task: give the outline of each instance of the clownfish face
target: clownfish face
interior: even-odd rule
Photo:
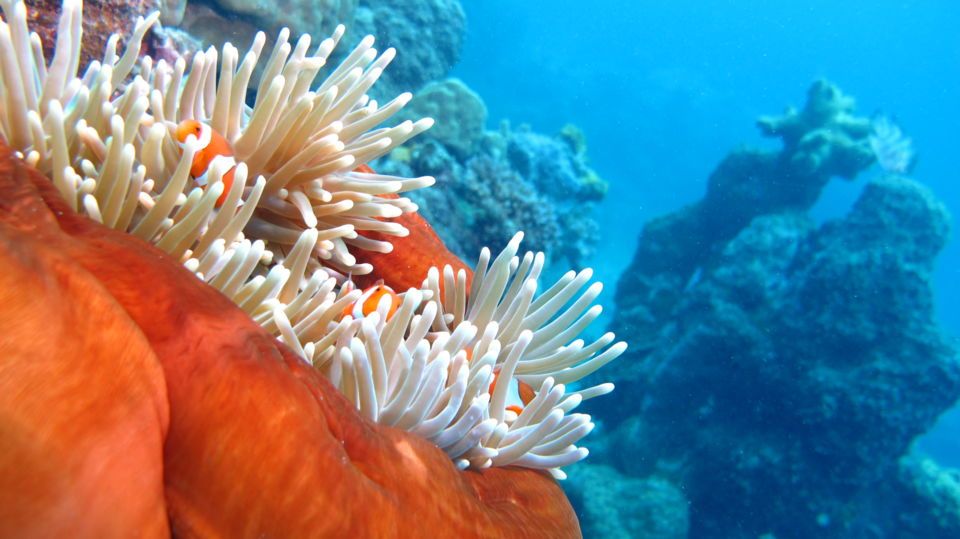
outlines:
[[[366,289],[358,299],[343,310],[342,317],[351,316],[355,319],[361,319],[377,311],[381,301],[387,301],[389,305],[387,310],[386,319],[389,320],[396,311],[402,301],[392,288],[383,284],[377,284]]]
[[[190,119],[182,121],[176,128],[174,135],[178,143],[182,146],[191,134],[200,142],[200,148],[206,148],[210,141],[212,133],[211,128],[197,120]]]

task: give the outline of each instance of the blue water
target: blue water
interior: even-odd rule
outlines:
[[[786,105],[803,106],[806,89],[814,79],[827,78],[857,100],[859,114],[868,116],[878,111],[896,118],[913,141],[919,157],[913,176],[930,187],[955,216],[960,215],[960,138],[960,1],[849,1],[813,0],[798,2],[691,0],[625,2],[621,0],[572,1],[466,0],[468,34],[461,60],[453,74],[463,79],[486,100],[491,129],[505,118],[551,134],[567,123],[577,124],[586,134],[592,166],[610,183],[610,193],[597,214],[603,239],[591,264],[608,285],[603,299],[611,306],[615,282],[633,255],[643,222],[701,198],[710,172],[726,153],[741,143],[773,148],[778,142],[761,138],[753,123],[759,115],[780,113]],[[953,239],[939,257],[935,278],[937,316],[954,343],[960,331],[960,242]],[[954,411],[921,443],[920,450],[947,464],[960,467],[960,412]],[[813,213],[822,220],[844,213],[868,178],[880,172],[872,169],[855,181],[832,180]]]

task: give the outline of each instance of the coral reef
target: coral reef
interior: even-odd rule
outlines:
[[[481,98],[462,82],[458,79],[445,79],[429,83],[416,93],[414,98],[404,112],[414,117],[448,118],[455,121],[442,122],[429,132],[428,138],[435,140],[462,159],[474,153],[484,135],[487,117],[486,107]]]
[[[275,34],[285,27],[289,28],[294,35],[304,34],[325,35],[332,33],[338,24],[351,25],[358,0],[284,0],[265,2],[261,0],[209,0],[217,10],[229,13],[233,16],[252,20],[255,26],[271,34]]]
[[[441,188],[417,200],[422,214],[438,227],[438,232],[455,252],[472,252],[488,241],[493,245],[503,244],[515,230],[528,230],[527,241],[536,250],[552,253],[559,242],[561,232],[557,215],[550,203],[506,163],[488,155],[480,155],[469,158],[463,167],[441,145],[428,143],[413,149],[414,170],[422,170],[417,166],[431,167],[437,172]],[[439,158],[443,160],[439,168],[433,168],[430,161]],[[449,216],[447,210],[452,204],[458,211]]]
[[[176,25],[193,36],[202,40],[204,45],[220,48],[228,41],[239,47],[246,47],[251,43],[257,31],[265,31],[267,35],[273,36],[287,27],[294,37],[302,34],[325,35],[332,34],[339,24],[352,25],[358,0],[283,0],[279,2],[269,2],[245,0],[209,0],[205,1],[169,0],[162,4],[164,24]]]
[[[431,174],[441,187],[410,196],[450,249],[464,257],[485,245],[504,245],[516,230],[524,230],[530,247],[546,252],[552,261],[565,261],[574,266],[581,266],[598,240],[598,228],[592,216],[595,205],[606,194],[606,183],[588,165],[583,134],[573,126],[566,126],[558,136],[550,137],[531,131],[528,125],[513,129],[504,121],[500,130],[478,133],[475,128],[444,131],[438,136],[431,132],[379,162],[378,166],[382,171],[400,175]],[[447,106],[451,100],[432,91],[423,99],[422,110],[444,115],[439,122],[473,126],[484,112],[481,101],[465,96],[455,101],[469,103],[466,107]],[[470,92],[459,82],[446,81],[431,87],[447,89],[446,93]],[[420,95],[410,103],[416,105]]]
[[[421,536],[450,533],[463,537],[578,537],[576,517],[558,485],[544,472],[514,468],[459,473],[447,455],[421,437],[367,421],[327,380],[214,289],[198,279],[174,259],[140,239],[105,227],[73,212],[46,178],[26,166],[0,143],[0,317],[4,330],[0,335],[0,415],[0,535],[11,536],[280,537],[386,536],[400,533]]]
[[[789,108],[784,116],[761,118],[757,123],[765,135],[782,138],[783,148],[777,152],[743,148],[731,152],[710,176],[706,195],[702,200],[645,224],[634,260],[624,274],[626,281],[621,284],[618,305],[632,313],[624,315],[630,319],[631,332],[641,346],[656,338],[658,329],[668,317],[691,278],[756,216],[785,211],[803,211],[811,207],[828,181],[835,176],[851,178],[875,162],[869,140],[871,129],[869,120],[853,116],[854,101],[828,82],[816,81],[808,92],[808,102],[801,113]]]
[[[188,2],[188,0],[161,0],[160,3],[161,21],[163,25],[177,25],[181,23],[183,19]]]
[[[906,459],[901,463],[898,476],[892,494],[896,499],[889,507],[901,507],[899,511],[886,514],[886,518],[895,518],[896,522],[889,526],[897,537],[955,537],[960,529],[960,471],[952,469],[943,469],[932,461]]]
[[[928,459],[908,456],[901,459],[896,469],[882,481],[872,485],[868,495],[859,497],[841,510],[843,529],[839,534],[836,530],[826,535],[849,537],[957,538],[960,528],[960,471],[942,467]],[[825,513],[817,516],[821,527],[828,530],[834,525],[835,516]]]
[[[856,508],[917,519],[934,510],[918,497],[908,516],[896,502],[885,505],[880,493],[898,480],[898,462],[914,439],[960,396],[960,362],[934,321],[931,275],[934,259],[947,240],[950,219],[942,203],[914,180],[891,175],[868,182],[847,216],[819,226],[805,214],[825,182],[834,175],[849,177],[870,163],[869,122],[851,115],[853,102],[822,81],[813,86],[805,112],[760,122],[765,130],[784,137],[784,149],[777,153],[738,148],[718,166],[703,200],[646,225],[633,264],[619,281],[615,326],[643,343],[615,368],[619,391],[613,400],[595,403],[601,410],[619,411],[609,429],[604,456],[628,477],[646,477],[654,472],[681,485],[691,507],[690,533],[699,537],[749,537],[768,533],[780,537],[853,537],[866,526]],[[870,523],[875,536],[896,536],[897,523]]]
[[[178,2],[166,2],[164,14],[184,31],[206,45],[220,47],[229,42],[241,48],[246,47],[252,42],[257,31],[266,30],[268,36],[275,35],[283,27],[289,27],[292,36],[303,34],[324,35],[332,33],[338,23],[347,26],[346,44],[352,46],[368,35],[375,35],[384,49],[395,48],[403,51],[375,88],[370,90],[374,98],[388,98],[406,90],[417,90],[429,82],[442,79],[458,60],[466,29],[465,16],[459,0],[372,2],[352,0],[287,0],[281,3],[243,0],[213,0],[206,2]],[[340,51],[334,51],[332,59],[339,62],[345,58]]]
[[[377,35],[385,46],[394,47],[404,52],[384,82],[385,95],[393,95],[398,89],[417,90],[429,82],[439,80],[446,76],[459,59],[466,28],[466,18],[459,0],[396,0],[389,2],[375,2],[360,0],[356,13],[354,24],[357,38],[367,34]]]
[[[689,521],[687,502],[678,488],[668,481],[656,478],[628,478],[609,466],[590,464],[583,464],[572,470],[566,489],[573,494],[571,501],[582,519],[584,536],[614,539],[646,538],[651,539],[682,539],[688,537]]]
[[[778,137],[783,141],[782,157],[789,161],[789,172],[800,175],[796,183],[803,186],[801,193],[790,193],[798,203],[815,200],[824,183],[833,175],[852,180],[862,170],[874,161],[874,155],[871,147],[864,143],[872,131],[871,122],[865,118],[854,116],[855,102],[853,98],[845,95],[835,86],[820,79],[808,89],[806,106],[800,112],[790,107],[783,116],[761,117],[756,123],[765,136]],[[764,206],[761,210],[771,209]]]

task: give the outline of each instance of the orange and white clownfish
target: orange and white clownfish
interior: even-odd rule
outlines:
[[[362,164],[357,166],[354,170],[354,172],[366,173],[371,174],[375,174],[375,171],[367,164]]]
[[[386,316],[388,321],[395,313],[402,301],[397,293],[390,287],[380,282],[364,290],[362,294],[358,299],[347,306],[342,313],[342,317],[352,316],[355,319],[361,319],[377,311],[379,304],[384,297],[388,297],[389,305]]]
[[[197,138],[200,148],[194,156],[190,171],[191,175],[199,186],[206,188],[208,182],[207,173],[211,165],[215,162],[222,162],[227,171],[222,175],[223,191],[215,205],[218,209],[222,206],[233,184],[236,166],[233,150],[229,142],[219,133],[211,127],[197,120],[190,119],[180,122],[175,131],[175,138],[182,146],[191,134]]]
[[[537,394],[531,385],[514,377],[509,380],[509,385],[507,393],[506,409],[512,411],[518,415],[523,411],[523,407],[529,404]],[[494,374],[494,378],[489,387],[488,391],[492,396],[500,377],[500,372],[498,369]]]

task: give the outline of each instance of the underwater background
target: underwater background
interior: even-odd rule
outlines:
[[[782,111],[787,104],[803,108],[805,91],[814,80],[827,79],[856,100],[856,114],[865,118],[890,117],[913,142],[915,155],[908,174],[948,208],[953,230],[960,207],[957,128],[960,116],[960,4],[948,1],[831,2],[679,1],[520,2],[489,0],[463,2],[468,26],[462,55],[453,72],[482,97],[488,110],[488,128],[496,130],[499,120],[529,124],[534,131],[557,134],[569,122],[581,129],[588,144],[589,166],[610,185],[594,214],[598,226],[596,250],[583,260],[608,285],[638,286],[628,275],[644,224],[700,200],[718,163],[742,144],[775,151],[781,142],[762,135],[753,120]],[[766,392],[743,389],[740,383],[760,383],[801,368],[831,370],[823,364],[846,363],[857,340],[795,352],[762,352],[771,360],[797,360],[783,372],[760,374],[738,364],[736,355],[764,340],[727,328],[707,350],[731,346],[729,351],[715,353],[713,368],[685,358],[690,342],[672,349],[663,360],[653,351],[628,356],[624,361],[659,361],[658,370],[689,362],[688,381],[649,372],[624,376],[653,377],[679,391],[695,391],[699,384],[727,386],[734,396],[718,397],[708,405],[728,408],[727,413],[692,409],[685,415],[681,401],[670,411],[644,401],[664,393],[619,400],[617,393],[645,387],[643,383],[621,383],[611,406],[601,406],[599,435],[614,445],[588,459],[589,465],[612,465],[575,476],[571,496],[579,503],[586,536],[669,536],[684,528],[693,536],[853,536],[956,536],[957,492],[960,461],[960,410],[952,408],[908,449],[914,460],[901,459],[897,486],[856,469],[888,466],[881,455],[898,453],[890,447],[848,461],[842,454],[873,451],[885,428],[805,416],[794,429],[792,413],[779,412],[777,404],[750,405],[750,399],[785,400],[784,406],[805,407],[789,399],[829,400],[842,393],[853,402],[835,407],[858,415],[857,399],[871,400],[886,391],[873,387],[845,388],[856,380],[821,376],[822,386],[778,393],[777,381]],[[942,334],[933,351],[953,366],[951,376],[928,364],[928,376],[956,377],[956,352],[960,328],[960,244],[953,233],[935,260],[932,275],[934,319]],[[808,213],[817,224],[844,218],[864,192],[866,184],[885,176],[884,168],[876,164],[861,169],[853,181],[832,177]],[[874,414],[916,419],[913,401],[955,402],[957,381],[935,388],[908,374],[881,381],[900,396],[875,404]],[[899,294],[875,288],[898,280],[879,267],[859,274],[855,269],[834,275],[877,282],[865,289],[876,296],[859,297],[866,312]],[[830,309],[829,300],[812,299],[803,309],[824,309],[823,328],[792,329],[803,338],[842,326],[863,313]],[[618,336],[636,345],[628,307],[614,298],[640,297],[608,286],[603,296],[607,317],[619,309]],[[649,423],[732,420],[739,412],[770,416],[728,427],[704,424],[700,435]],[[897,355],[898,342],[878,343],[875,335],[858,344],[867,356],[887,356],[889,361],[914,361],[922,350]],[[738,463],[718,450],[673,447],[669,444],[710,444],[710,435],[729,450],[759,453]],[[847,475],[849,480],[779,480],[768,477],[777,473]],[[688,518],[652,506],[676,496],[690,503]],[[894,319],[854,322],[852,330],[891,332]],[[674,323],[718,324],[724,318],[673,312]],[[940,513],[917,506],[910,490],[923,491]],[[821,432],[807,434],[809,428],[834,428],[848,438],[842,443]],[[914,528],[878,515],[886,510],[917,521]],[[901,494],[865,495],[855,481]],[[652,478],[678,476],[679,494]],[[851,259],[872,247],[846,244],[843,253]],[[777,439],[809,436],[813,449]],[[684,459],[709,459],[714,466],[690,466]],[[752,329],[778,331],[754,316]],[[677,331],[665,340],[691,338],[692,331]],[[631,405],[655,411],[648,421]],[[924,473],[938,488],[918,486]],[[711,474],[739,474],[741,478],[703,478]],[[663,449],[637,450],[648,443],[665,444]],[[771,318],[792,311],[780,304]],[[630,461],[660,459],[661,466]],[[855,242],[865,236],[853,235],[840,241]],[[733,286],[719,295],[739,292]],[[784,497],[779,503],[759,500]]]
[[[643,222],[701,197],[711,170],[728,151],[740,144],[775,146],[755,129],[752,119],[781,111],[786,105],[802,106],[803,92],[813,80],[826,77],[856,99],[860,115],[885,114],[895,117],[912,141],[919,156],[912,175],[930,187],[955,215],[960,196],[955,157],[960,148],[954,130],[960,120],[960,39],[955,30],[960,21],[960,4],[951,1],[811,2],[714,1],[618,2],[613,0],[532,2],[464,1],[469,26],[462,55],[453,71],[484,98],[493,129],[501,118],[532,125],[537,131],[556,132],[565,124],[575,123],[587,136],[591,166],[610,182],[610,191],[596,215],[604,238],[590,263],[611,283],[628,264]],[[960,333],[960,243],[951,240],[938,259],[935,275],[937,319],[952,336]],[[844,213],[862,188],[861,182],[831,181],[814,211],[820,220]],[[863,174],[865,180],[878,171],[872,168]]]
[[[960,177],[956,163],[960,110],[960,4],[950,1],[828,1],[786,2],[697,0],[620,2],[613,0],[591,2],[483,0],[463,2],[468,22],[462,57],[452,71],[483,97],[493,129],[501,119],[530,124],[535,130],[552,134],[571,122],[582,130],[589,144],[590,166],[609,182],[609,191],[595,213],[601,235],[595,253],[586,261],[605,283],[615,283],[632,258],[643,223],[702,197],[710,174],[726,153],[743,143],[769,149],[779,143],[763,137],[752,121],[761,116],[780,112],[787,105],[802,107],[805,89],[815,79],[828,79],[855,99],[860,116],[881,114],[894,118],[912,140],[917,156],[911,176],[930,188],[955,218],[960,212]],[[934,278],[936,319],[954,347],[960,338],[960,245],[955,232],[935,261]],[[819,222],[844,215],[862,191],[863,183],[883,172],[874,165],[852,182],[836,179],[828,183],[811,213]],[[947,466],[960,466],[960,409],[944,415],[938,428],[923,440],[919,448]],[[612,307],[613,286],[602,297]]]
[[[593,339],[610,329],[631,348],[589,382],[614,381],[616,392],[585,404],[598,426],[587,440],[591,457],[569,468],[564,486],[589,537],[960,537],[960,246],[955,233],[960,206],[957,161],[960,112],[960,3],[949,1],[764,2],[756,0],[595,1],[545,0],[288,0],[283,5],[243,0],[125,1],[141,9],[161,8],[166,31],[155,52],[232,42],[244,50],[256,29],[329,34],[339,21],[349,25],[341,55],[368,32],[399,53],[375,91],[381,101],[410,90],[415,96],[403,115],[436,118],[434,128],[373,164],[378,173],[437,177],[437,185],[410,195],[449,248],[470,261],[483,245],[500,251],[517,229],[525,231],[525,247],[546,252],[550,277],[589,266],[604,284],[603,314],[585,333]]]

